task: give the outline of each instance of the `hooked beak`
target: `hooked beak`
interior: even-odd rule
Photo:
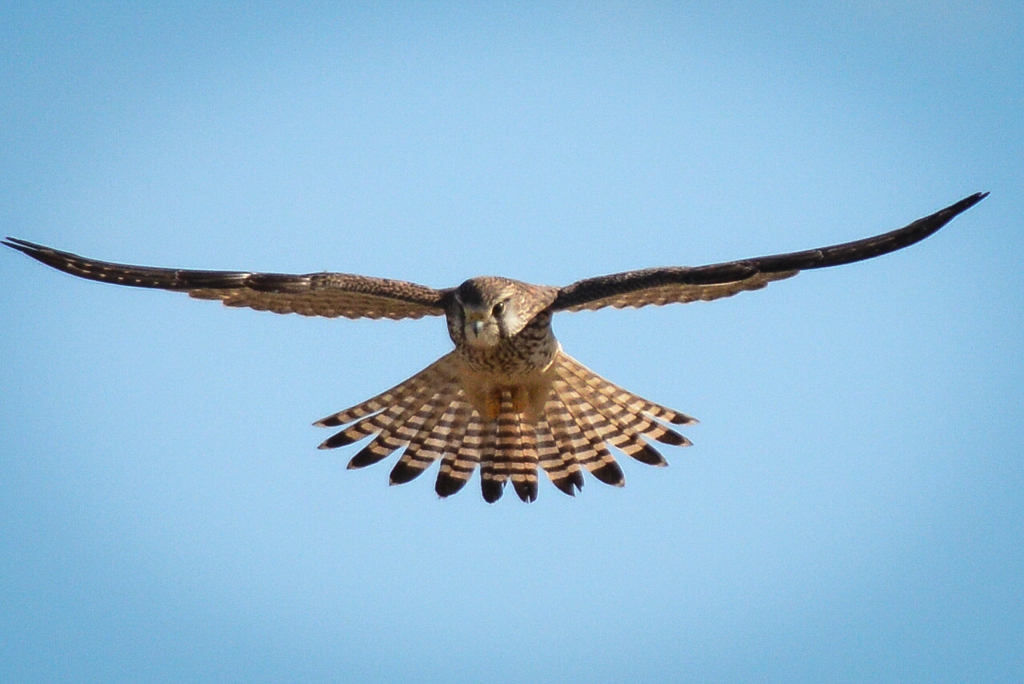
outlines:
[[[464,326],[464,332],[466,340],[472,347],[488,347],[493,345],[497,340],[493,338],[492,324],[490,324],[485,315],[474,311],[475,312],[468,312]]]

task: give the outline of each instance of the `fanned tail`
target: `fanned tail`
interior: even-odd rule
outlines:
[[[560,491],[572,496],[583,487],[583,468],[605,484],[624,486],[624,476],[609,447],[613,447],[643,463],[662,467],[668,463],[647,439],[675,446],[688,446],[691,442],[667,424],[688,425],[697,422],[689,416],[649,401],[603,379],[561,351],[543,376],[549,381],[548,394],[539,415],[529,418],[522,406],[516,407],[515,387],[495,387],[497,415],[488,420],[474,407],[460,381],[461,363],[454,351],[395,387],[368,400],[316,422],[318,426],[343,428],[319,446],[324,449],[346,446],[366,438],[372,438],[350,461],[348,468],[360,468],[376,463],[405,447],[388,478],[392,485],[408,483],[440,459],[435,491],[443,498],[462,490],[479,464],[482,497],[491,504],[500,498],[508,481],[523,502],[533,502],[538,496],[538,465]]]
[[[418,373],[388,390],[365,401],[319,420],[314,425],[320,427],[335,427],[342,426],[380,411],[386,412],[395,410],[395,405],[412,392],[424,391],[436,387],[441,383],[454,378],[456,367],[455,353],[453,352],[442,357]],[[344,445],[324,442],[320,448],[333,448]],[[359,437],[352,441],[358,441]]]
[[[551,369],[554,375],[551,394],[544,408],[545,419],[536,427],[546,448],[541,464],[555,485],[568,494],[582,487],[579,465],[583,466],[600,481],[615,486],[624,486],[624,474],[607,447],[611,446],[647,465],[666,466],[668,461],[642,437],[675,446],[690,446],[689,440],[665,424],[690,425],[697,422],[694,418],[636,395],[602,378],[566,354],[559,352]]]

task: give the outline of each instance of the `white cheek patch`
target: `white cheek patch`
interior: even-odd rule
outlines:
[[[519,333],[525,325],[518,313],[517,309],[510,305],[506,305],[505,311],[499,322],[501,333],[507,337],[513,336]]]

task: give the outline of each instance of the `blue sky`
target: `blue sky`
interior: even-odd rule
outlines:
[[[565,350],[612,381],[700,418],[690,450],[666,449],[666,470],[624,461],[627,486],[619,491],[591,480],[574,500],[545,483],[529,507],[510,494],[489,507],[474,483],[455,498],[437,500],[429,474],[405,487],[387,487],[388,465],[346,472],[350,454],[315,450],[325,435],[309,423],[401,381],[450,348],[443,321],[332,321],[238,311],[178,295],[80,282],[4,249],[0,266],[0,677],[19,682],[336,681],[703,681],[1019,681],[1024,675],[1024,472],[1019,411],[1024,402],[1024,13],[1016,3],[724,3],[712,4],[301,4],[3,3],[0,16],[0,232],[103,259],[162,266],[305,272],[336,269],[444,286],[490,273],[553,285],[637,267],[711,262],[832,244],[896,228],[979,190],[993,195],[929,240],[895,255],[801,277],[712,304],[563,315],[554,324]]]

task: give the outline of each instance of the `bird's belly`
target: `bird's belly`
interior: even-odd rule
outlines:
[[[481,353],[477,350],[468,349],[459,355],[465,366],[465,371],[461,375],[461,383],[469,401],[485,421],[495,421],[500,413],[503,399],[511,402],[514,413],[520,415],[527,421],[534,424],[542,418],[544,406],[550,395],[554,374],[551,366],[559,349],[558,342],[551,338],[552,344],[535,346],[528,354],[514,353],[503,353],[501,347]]]

